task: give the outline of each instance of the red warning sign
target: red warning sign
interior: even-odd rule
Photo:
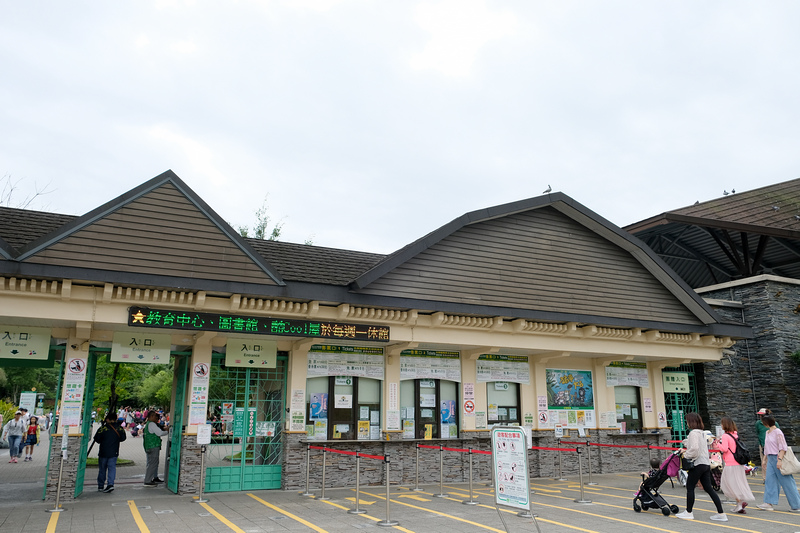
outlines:
[[[468,400],[464,402],[464,412],[468,414],[473,414],[475,408],[474,401],[470,400]]]

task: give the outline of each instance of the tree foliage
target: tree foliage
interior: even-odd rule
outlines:
[[[12,403],[18,403],[21,392],[34,390],[45,394],[48,399],[54,398],[56,391],[60,369],[60,365],[56,364],[54,368],[37,368],[15,367],[7,367],[0,369],[0,399],[4,399]]]
[[[251,238],[265,240],[278,240],[282,231],[284,223],[281,221],[277,222],[270,228],[271,218],[268,213],[268,207],[267,202],[268,196],[265,197],[261,207],[255,212],[256,221],[252,228],[245,226],[239,226],[238,230],[241,236],[247,238]]]

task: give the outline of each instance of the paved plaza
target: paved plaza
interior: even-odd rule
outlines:
[[[64,512],[50,513],[54,505],[41,502],[47,448],[44,442],[35,452],[33,462],[10,465],[4,459],[0,464],[0,529],[3,533],[32,532],[64,533],[221,532],[252,533],[290,531],[336,532],[369,529],[374,531],[397,529],[406,532],[467,532],[538,531],[531,518],[518,517],[515,509],[495,508],[491,487],[481,483],[473,486],[473,505],[464,505],[469,499],[469,486],[464,484],[445,484],[439,498],[439,485],[426,485],[418,492],[409,487],[390,486],[389,519],[399,521],[397,526],[381,526],[387,514],[385,487],[366,487],[360,494],[360,507],[366,514],[351,514],[347,511],[355,508],[355,491],[351,488],[327,488],[324,502],[318,489],[312,486],[312,497],[303,496],[296,491],[258,491],[207,494],[208,503],[196,503],[194,497],[173,495],[163,487],[143,487],[144,458],[140,439],[131,439],[126,445],[122,455],[137,462],[137,466],[119,468],[115,492],[108,494],[95,492],[96,469],[86,469],[86,492],[76,501],[63,504]],[[747,515],[729,514],[729,522],[712,522],[708,519],[715,511],[707,495],[699,490],[693,521],[686,521],[654,511],[634,513],[631,503],[640,479],[636,473],[594,475],[592,486],[584,485],[583,499],[592,503],[575,503],[582,498],[577,477],[565,480],[532,479],[532,501],[539,529],[544,532],[618,532],[622,531],[685,532],[713,531],[772,532],[800,532],[800,514],[790,513],[783,495],[777,511],[763,512],[750,505]],[[685,488],[666,482],[662,492],[669,503],[685,507]],[[759,500],[764,496],[760,478],[749,478],[754,493]]]

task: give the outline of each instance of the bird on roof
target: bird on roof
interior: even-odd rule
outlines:
[[[731,194],[735,194],[736,190],[735,192],[735,189],[732,189],[731,192]]]
[[[727,196],[728,194],[729,196],[729,192],[727,190],[723,190],[723,195]]]
[[[551,185],[550,187],[549,183],[547,189],[541,194],[546,194],[551,192],[552,190]]]

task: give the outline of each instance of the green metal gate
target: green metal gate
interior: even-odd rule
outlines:
[[[205,482],[205,492],[212,492],[269,489],[281,488],[281,482],[286,370],[286,356],[278,356],[277,368],[227,368],[222,365],[223,356],[215,356],[210,378],[209,401],[209,410],[212,426],[212,442],[207,448]]]
[[[693,364],[685,364],[677,367],[664,368],[662,372],[679,372],[687,374],[689,387],[689,393],[665,393],[665,405],[669,419],[669,423],[672,429],[672,440],[681,440],[685,439],[688,433],[688,429],[685,419],[686,414],[693,412],[698,412],[699,406],[695,373],[695,369]]]
[[[168,459],[166,482],[168,490],[177,494],[180,472],[180,456],[182,437],[182,429],[184,426],[185,392],[188,379],[189,356],[183,356],[175,358],[174,371],[176,376],[175,401],[172,407],[172,417],[170,424],[172,429],[171,434],[170,451]]]
[[[76,476],[76,483],[74,495],[77,498],[82,494],[84,485],[85,471],[85,466],[87,461],[89,442],[92,437],[92,428],[91,407],[94,401],[94,389],[96,373],[98,354],[90,350],[88,355],[84,393],[84,403],[83,416],[81,428],[82,435],[80,448],[79,465]]]

